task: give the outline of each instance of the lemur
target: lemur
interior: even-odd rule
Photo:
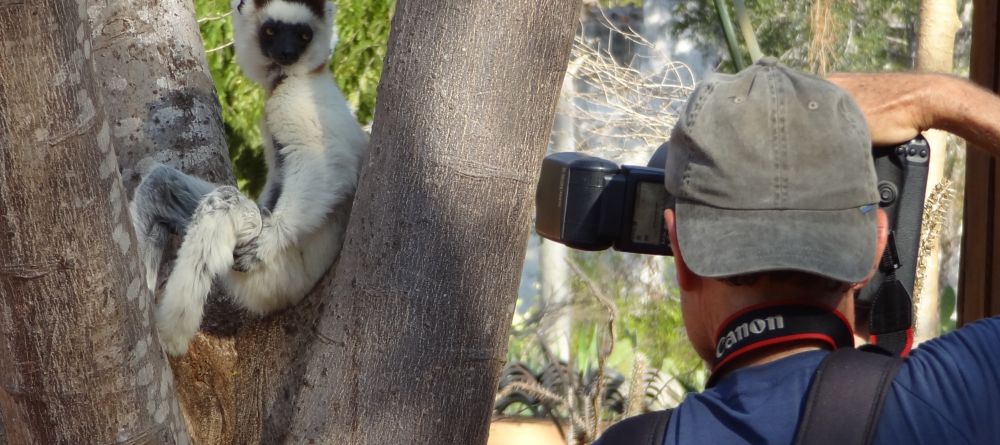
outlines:
[[[246,76],[266,88],[267,96],[261,127],[268,173],[264,191],[256,203],[231,186],[216,186],[163,165],[152,166],[135,191],[130,208],[149,288],[154,290],[163,253],[170,234],[184,234],[174,267],[166,282],[156,312],[156,324],[163,347],[171,355],[184,355],[201,322],[205,301],[214,279],[219,279],[238,305],[261,316],[298,302],[328,270],[341,249],[348,216],[341,204],[353,197],[368,139],[353,117],[327,66],[331,54],[334,7],[324,0],[232,0],[236,59]]]

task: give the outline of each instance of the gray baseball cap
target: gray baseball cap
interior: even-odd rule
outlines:
[[[698,85],[673,131],[665,168],[666,188],[674,196],[678,242],[687,266],[699,276],[722,277],[774,270],[800,270],[851,284],[867,277],[875,260],[877,188],[869,133],[861,111],[846,92],[823,79],[787,68],[772,59],[764,59],[734,75],[717,75]]]

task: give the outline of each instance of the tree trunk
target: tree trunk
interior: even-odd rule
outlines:
[[[235,181],[231,170],[221,118],[221,111],[206,61],[204,48],[191,2],[187,0],[165,0],[154,2],[143,0],[90,1],[86,13],[92,30],[93,52],[101,90],[107,102],[116,105],[108,110],[112,142],[117,152],[127,196],[131,196],[145,169],[153,162],[160,162],[218,184],[234,185]],[[200,334],[189,355],[170,361],[177,382],[178,396],[189,431],[195,443],[235,443],[237,409],[238,373],[233,333],[245,320],[216,290],[211,297],[203,328],[222,336]],[[160,273],[161,280],[168,275],[172,262],[166,261]]]
[[[916,67],[918,71],[952,73],[953,67],[955,36],[961,25],[957,12],[957,0],[921,0]],[[918,269],[918,274],[922,273],[915,288],[916,310],[915,342],[918,343],[936,337],[940,328],[939,307],[940,293],[939,284],[941,249],[938,236],[928,242],[927,233],[921,235],[921,251],[930,252],[922,257]],[[934,151],[931,161],[926,189],[928,194],[943,180],[948,145],[947,132],[931,130],[924,133]],[[926,231],[929,222],[925,221],[923,225]]]
[[[370,157],[361,180],[342,256],[332,283],[333,298],[323,305],[318,337],[305,363],[305,385],[293,405],[291,430],[285,441],[293,443],[382,444],[411,443],[484,444],[498,375],[503,362],[540,162],[546,146],[580,5],[578,0],[511,1],[499,3],[487,0],[424,2],[398,1],[376,108]]]
[[[112,141],[117,150],[124,184],[130,196],[141,179],[142,168],[153,161],[166,164],[215,183],[233,184],[234,180],[229,163],[219,104],[205,58],[205,53],[191,0],[123,0],[101,1],[89,0],[88,15],[92,31],[94,61],[102,91],[107,103],[116,105],[108,110],[112,131]]]
[[[112,137],[100,90],[95,79],[85,0],[38,0],[0,6],[0,60],[0,155],[0,352],[0,436],[9,444],[144,443],[188,443],[188,438],[181,421],[171,373],[152,328],[151,296],[145,291]]]

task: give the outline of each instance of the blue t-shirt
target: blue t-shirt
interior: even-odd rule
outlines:
[[[914,350],[901,367],[886,398],[873,444],[907,445],[914,444],[1000,444],[1000,317],[979,321],[942,337],[924,343]],[[668,426],[665,445],[766,444],[792,444],[813,372],[828,352],[812,351],[794,355],[763,365],[736,370],[706,391],[688,396],[674,412]]]

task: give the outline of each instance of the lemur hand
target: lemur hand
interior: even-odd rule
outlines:
[[[262,260],[259,254],[259,249],[261,237],[264,233],[265,227],[269,225],[270,213],[267,209],[259,208],[260,224],[254,236],[246,238],[241,238],[235,248],[233,254],[234,263],[232,269],[236,271],[245,273],[250,272],[255,269],[260,264]]]
[[[236,271],[246,273],[251,271],[257,267],[261,261],[258,255],[258,238],[254,238],[243,243],[237,245],[233,253],[234,263],[232,269]]]

